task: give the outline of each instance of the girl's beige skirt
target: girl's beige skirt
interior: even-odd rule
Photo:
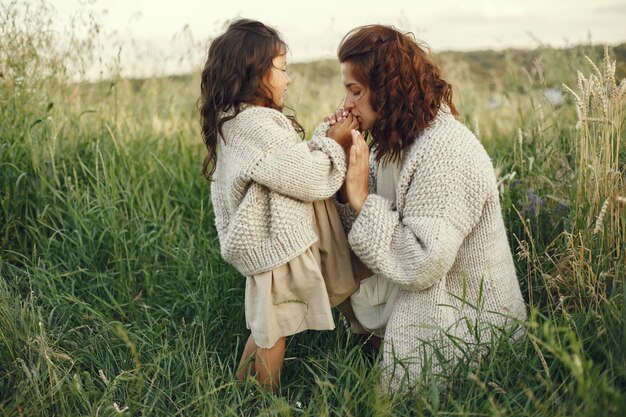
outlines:
[[[332,330],[335,326],[330,308],[341,303],[357,290],[358,286],[353,274],[350,249],[336,208],[331,199],[328,200],[313,202],[315,218],[314,222],[318,235],[318,242],[310,247],[305,252],[273,270],[247,277],[245,295],[245,310],[247,327],[250,329],[256,345],[262,348],[271,348],[280,337],[293,335],[305,330]]]

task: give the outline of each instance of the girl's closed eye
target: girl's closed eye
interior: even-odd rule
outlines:
[[[288,67],[286,61],[284,64],[280,64],[276,65],[272,62],[272,66],[276,69],[285,73],[289,72],[288,71]]]

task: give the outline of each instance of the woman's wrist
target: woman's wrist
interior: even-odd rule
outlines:
[[[350,202],[350,204],[357,214],[358,215],[361,211],[366,200],[369,195],[370,194],[367,194],[361,198],[355,200]]]

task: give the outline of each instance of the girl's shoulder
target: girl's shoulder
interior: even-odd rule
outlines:
[[[301,140],[287,116],[280,111],[265,107],[249,105],[245,105],[240,108],[240,112],[225,122],[223,126],[222,135],[231,146],[238,147],[254,147],[265,151],[289,144],[296,143]],[[230,116],[234,115],[234,110],[231,110]]]
[[[232,120],[242,123],[253,123],[259,125],[268,124],[277,125],[281,127],[289,129],[291,124],[287,116],[278,110],[266,107],[244,104],[246,105],[242,105],[242,111]]]

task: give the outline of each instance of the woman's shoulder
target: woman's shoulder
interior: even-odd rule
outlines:
[[[443,112],[439,114],[430,126],[422,132],[409,149],[403,162],[403,175],[411,175],[421,169],[422,174],[429,173],[433,175],[446,171],[448,176],[453,172],[463,173],[472,178],[490,178],[493,174],[493,166],[490,158],[484,147],[472,132],[452,114]]]
[[[429,128],[424,131],[424,134],[432,136],[435,139],[446,139],[453,142],[466,142],[470,144],[478,141],[476,137],[457,117],[450,113],[443,110],[441,110],[437,115]]]
[[[436,154],[450,158],[456,158],[475,162],[486,161],[489,157],[484,147],[475,134],[453,115],[445,111],[440,111],[432,123],[418,138],[415,143],[415,147],[426,153],[432,154]]]

